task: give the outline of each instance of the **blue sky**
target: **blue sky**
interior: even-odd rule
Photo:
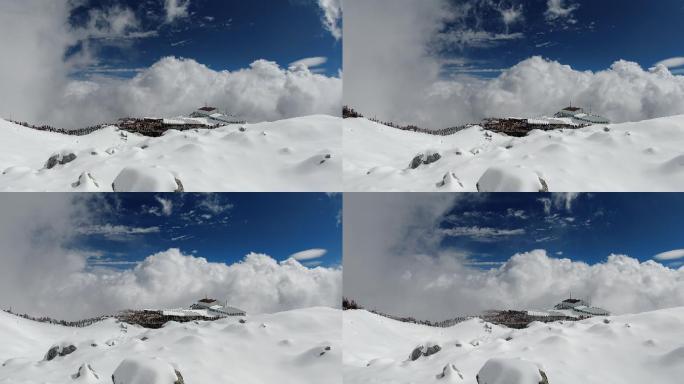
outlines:
[[[484,268],[497,267],[515,253],[545,248],[549,256],[568,258],[593,264],[605,261],[609,254],[624,254],[642,261],[650,260],[660,253],[684,248],[683,228],[684,198],[683,194],[604,193],[572,195],[552,194],[501,193],[478,195],[456,205],[438,226],[451,234],[444,237],[441,246],[445,248],[455,248],[469,255],[474,264]],[[659,261],[667,266],[679,268],[684,258]]]
[[[71,28],[89,30],[94,37],[69,49],[66,56],[70,57],[87,49],[93,50],[99,61],[97,65],[73,75],[82,78],[96,73],[124,77],[132,77],[138,69],[148,67],[161,58],[167,56],[191,58],[216,70],[234,70],[247,67],[256,60],[263,59],[274,61],[285,67],[290,63],[306,57],[325,57],[328,61],[314,70],[330,75],[337,75],[341,67],[341,44],[325,27],[323,21],[324,12],[315,0],[189,0],[175,0],[176,4],[186,5],[181,15],[169,17],[164,0],[84,0],[82,5],[73,9],[69,21]],[[94,28],[90,23],[98,20],[113,27],[104,29],[110,32],[103,33],[102,24]],[[132,13],[122,12],[128,8]]]
[[[438,44],[437,48],[444,58],[456,58],[468,60],[462,67],[451,66],[452,74],[477,70],[474,74],[484,76],[497,76],[497,69],[507,68],[533,55],[538,55],[567,64],[577,70],[600,70],[608,68],[615,61],[621,59],[637,62],[646,69],[665,59],[684,56],[684,51],[680,37],[684,32],[684,3],[680,0],[628,0],[564,0],[560,1],[534,0],[505,0],[501,1],[479,0],[451,0],[455,6],[469,3],[473,7],[464,18],[447,25],[443,32],[458,36],[457,43]],[[487,32],[478,39],[468,38],[459,30]],[[549,12],[552,2],[560,6],[552,8],[557,12]],[[681,68],[674,68],[673,72],[683,72]]]
[[[313,193],[259,193],[189,194],[118,194],[104,195],[94,201],[93,210],[97,217],[95,222],[79,229],[80,233],[69,246],[93,255],[89,260],[89,267],[131,268],[149,255],[172,248],[178,248],[185,254],[203,257],[212,262],[234,263],[241,260],[250,252],[264,253],[280,261],[289,258],[291,254],[310,249],[323,249],[327,251],[322,256],[300,261],[306,266],[339,266],[341,262],[341,220],[342,196]]]

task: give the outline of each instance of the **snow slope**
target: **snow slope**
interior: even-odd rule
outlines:
[[[79,370],[88,373],[88,364],[101,380],[80,381],[111,383],[111,377],[124,360],[130,360],[119,369],[122,377],[162,377],[169,374],[169,370],[163,371],[164,366],[180,371],[186,383],[266,384],[271,383],[341,383],[341,310],[317,307],[265,315],[246,316],[244,324],[239,323],[239,317],[223,319],[213,322],[167,323],[163,328],[155,330],[129,325],[124,327],[111,319],[83,328],[71,328],[29,321],[0,311],[0,383],[68,383]],[[50,346],[64,342],[74,344],[78,349],[71,354],[48,361],[42,361]],[[143,365],[139,372],[134,372],[137,363]]]
[[[314,115],[273,122],[227,126],[212,130],[168,131],[162,137],[152,138],[121,131],[114,127],[109,127],[85,136],[71,136],[29,129],[0,119],[0,191],[112,191],[112,183],[125,168],[130,168],[123,184],[133,190],[160,191],[172,191],[178,188],[174,179],[181,181],[184,191],[342,191],[341,130],[341,118],[322,115]],[[51,155],[72,153],[77,156],[75,160],[46,170],[46,163]]]
[[[490,167],[506,168],[511,180],[489,183],[509,191],[530,191],[541,185],[536,179],[541,176],[550,191],[564,192],[583,191],[684,191],[684,115],[630,123],[599,125],[574,130],[554,131],[534,131],[521,139],[485,131],[475,126],[448,136],[438,136],[398,130],[360,118],[344,120],[344,182],[346,191],[477,191],[476,184]],[[439,153],[442,157],[437,162],[409,170],[409,164],[416,155],[430,151]]]
[[[670,384],[679,383],[684,373],[684,307],[638,314],[594,318],[578,322],[534,323],[526,329],[516,330],[486,323],[476,318],[448,328],[437,328],[400,322],[360,310],[343,312],[344,383],[361,383],[456,383],[475,384],[477,375],[490,358],[522,358],[520,365],[534,363],[545,372],[550,384],[632,384],[655,383]],[[406,361],[414,347],[434,343],[443,348],[435,354],[412,361]],[[449,364],[453,364],[452,374],[444,378],[437,378]],[[524,380],[507,382],[511,384],[525,384]]]

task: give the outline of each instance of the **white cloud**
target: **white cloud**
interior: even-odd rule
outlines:
[[[93,211],[90,196],[54,194],[37,195],[9,194],[0,198],[0,244],[3,249],[3,256],[0,260],[0,306],[22,312],[68,319],[77,319],[104,313],[112,313],[125,308],[168,308],[188,305],[206,294],[222,299],[251,313],[270,312],[310,306],[340,306],[342,270],[338,268],[307,268],[294,259],[278,262],[267,255],[252,253],[239,262],[229,265],[186,254],[177,249],[170,249],[148,256],[133,268],[123,270],[106,267],[121,266],[120,260],[102,258],[88,263],[97,253],[73,250],[73,239],[81,233],[79,227],[91,227],[91,223],[98,220],[98,213]]]
[[[289,67],[295,67],[302,66],[308,68],[316,67],[321,65],[327,62],[327,58],[325,57],[310,57],[308,58],[304,58],[293,62],[289,64]]]
[[[162,197],[158,196],[155,196],[155,199],[160,203],[161,207],[161,215],[168,216],[172,215],[173,209],[173,203],[171,199],[166,199]]]
[[[101,225],[81,226],[76,231],[82,235],[101,235],[109,239],[116,240],[125,240],[131,238],[131,236],[158,233],[160,232],[160,228],[156,226],[148,227],[138,227],[119,225],[103,224]]]
[[[444,46],[455,45],[462,49],[466,47],[477,47],[479,48],[488,47],[503,41],[520,39],[524,38],[524,34],[519,32],[515,33],[498,33],[480,30],[472,30],[467,29],[439,34],[437,38],[438,42]]]
[[[166,22],[170,23],[178,19],[185,18],[189,16],[188,12],[188,8],[190,4],[190,0],[165,0],[164,6],[166,14]]]
[[[318,0],[318,4],[323,13],[323,19],[322,21],[325,27],[337,41],[342,37],[342,29],[341,25],[342,15],[342,7],[341,0]]]
[[[684,249],[676,249],[678,250],[673,250],[665,252],[660,253],[654,256],[653,258],[660,261],[664,261],[675,260],[679,259],[684,258]]]
[[[12,0],[0,2],[0,46],[13,60],[0,60],[0,116],[40,124],[48,124],[68,128],[111,122],[126,116],[175,116],[189,113],[205,102],[210,103],[249,121],[273,120],[311,114],[340,114],[342,83],[340,78],[313,73],[305,68],[284,69],[274,62],[263,60],[256,61],[246,68],[233,71],[216,71],[191,59],[164,57],[147,69],[135,68],[135,77],[128,79],[107,77],[98,58],[99,47],[104,44],[118,44],[150,33],[141,29],[140,23],[130,9],[118,6],[93,12],[90,22],[79,28],[71,29],[67,21],[71,9],[67,0],[44,1],[40,0]],[[72,80],[71,73],[90,70],[93,76],[85,80]],[[82,47],[78,54],[65,58],[65,52],[79,43]]]
[[[233,203],[228,202],[222,195],[218,194],[204,194],[202,198],[199,201],[197,205],[198,208],[209,212],[213,215],[217,215],[226,212],[234,207]]]
[[[462,252],[442,247],[439,225],[456,204],[465,204],[464,200],[455,200],[436,194],[392,194],[388,197],[369,194],[351,194],[345,197],[344,295],[353,298],[368,307],[399,315],[408,315],[436,320],[467,314],[475,314],[486,309],[547,309],[566,297],[569,293],[590,299],[592,303],[618,313],[631,313],[684,305],[684,268],[672,269],[654,261],[641,262],[625,255],[606,255],[607,259],[592,265],[572,260],[550,257],[545,250],[516,253],[499,266],[497,260],[489,260],[485,257],[473,258]],[[482,269],[493,265],[494,269]]]
[[[498,10],[506,27],[507,31],[511,25],[522,21],[524,17],[523,16],[523,8],[522,4],[517,6],[512,6],[509,8],[501,8]]]
[[[472,239],[472,240],[485,242],[494,240],[498,238],[523,235],[526,233],[524,229],[503,229],[484,227],[471,226],[469,227],[455,227],[444,229],[442,229],[441,233],[450,237],[467,237]]]
[[[310,249],[297,252],[289,256],[292,258],[299,261],[303,260],[307,260],[319,258],[326,254],[328,250],[324,249],[317,248],[315,249]]]
[[[566,5],[566,0],[547,0],[547,9],[545,13],[546,20],[553,21],[560,19],[564,19],[571,23],[575,23],[576,21],[573,17],[573,13],[579,8],[579,4],[571,2],[572,0]]]
[[[662,65],[668,68],[675,68],[679,67],[684,66],[684,57],[673,57],[671,58],[665,59],[655,64],[655,66]]]

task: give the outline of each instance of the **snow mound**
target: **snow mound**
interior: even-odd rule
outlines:
[[[182,376],[173,366],[159,358],[130,358],[122,361],[113,374],[112,379],[114,384],[184,384]]]
[[[548,192],[548,187],[545,181],[532,171],[523,167],[499,166],[493,166],[486,170],[477,183],[477,188],[479,192]]]
[[[112,184],[112,188],[114,192],[147,192],[151,191],[162,192],[184,192],[182,183],[169,171],[159,167],[130,166],[123,169],[117,176]]]
[[[549,384],[545,376],[540,370],[538,366],[531,362],[517,358],[493,358],[488,360],[480,370],[477,376],[477,380],[478,384]]]

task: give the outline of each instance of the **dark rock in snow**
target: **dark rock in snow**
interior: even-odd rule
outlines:
[[[172,384],[183,384],[185,383],[182,375],[179,370],[174,370],[177,377],[177,380]]]
[[[409,165],[409,168],[415,169],[422,165],[428,165],[437,161],[441,159],[441,155],[436,152],[431,153],[429,152],[425,154],[419,154],[414,157]]]
[[[77,379],[81,377],[81,376],[85,376],[87,377],[89,376],[99,381],[99,377],[90,364],[83,364],[76,373],[72,375],[72,379]]]
[[[426,357],[434,354],[440,351],[441,347],[435,344],[436,345],[429,345],[426,347],[422,345],[415,348],[411,353],[409,357],[410,361],[414,361],[422,356]]]
[[[45,356],[44,361],[50,361],[54,359],[59,356],[63,357],[72,353],[78,349],[74,345],[62,346],[58,345],[51,347]]]
[[[180,193],[184,192],[184,188],[182,183],[179,178],[174,178],[178,188],[173,192]]]
[[[246,320],[242,319],[241,320],[240,318],[239,323],[244,324],[246,323]]]
[[[65,154],[61,153],[57,154],[51,156],[46,163],[45,166],[46,169],[51,169],[58,165],[64,165],[76,159],[78,157],[73,153],[69,153]]]
[[[548,186],[546,182],[543,178],[539,177],[539,181],[540,181],[542,188],[538,191],[541,192],[549,192],[549,190]]]
[[[441,379],[453,377],[457,377],[462,380],[464,379],[464,378],[462,374],[454,364],[447,364],[443,369],[442,373],[437,375],[436,376],[437,379]]]

